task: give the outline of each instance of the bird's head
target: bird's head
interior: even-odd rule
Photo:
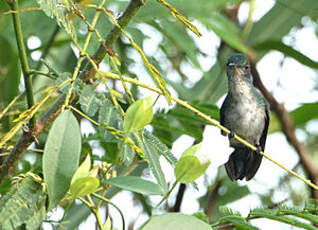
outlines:
[[[237,77],[244,80],[248,80],[251,81],[251,78],[250,65],[248,60],[247,57],[242,54],[235,54],[229,58],[226,65],[227,73],[229,80],[234,80],[231,78],[236,77]]]

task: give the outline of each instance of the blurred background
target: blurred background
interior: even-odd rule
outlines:
[[[227,80],[225,72],[225,64],[228,57],[237,52],[246,54],[250,60],[256,85],[266,97],[271,106],[271,122],[265,152],[274,159],[314,182],[318,182],[318,40],[318,0],[299,0],[295,1],[281,0],[252,0],[248,1],[236,0],[186,0],[168,1],[194,24],[203,36],[198,37],[189,30],[156,1],[148,0],[126,30],[164,77],[172,94],[186,101],[215,119],[219,119],[218,109],[223,101],[227,90]],[[177,187],[160,213],[170,210],[191,214],[200,210],[206,214],[212,222],[220,216],[218,206],[225,205],[247,216],[250,209],[257,207],[274,207],[280,204],[303,206],[309,198],[318,199],[318,193],[312,190],[301,181],[287,173],[276,165],[264,159],[256,176],[250,182],[231,182],[225,174],[224,166],[209,168],[204,176],[197,180],[198,189],[194,189],[191,185]],[[178,105],[168,106],[164,98],[160,97],[155,107],[156,113],[152,124],[147,128],[169,147],[177,158],[191,145],[202,141],[212,161],[217,161],[229,152],[228,143],[219,145],[220,131]],[[31,10],[21,14],[24,36],[27,40],[28,52],[32,58],[31,67],[45,68],[37,61],[42,57],[59,72],[73,72],[78,52],[65,31],[57,26],[55,21],[46,16],[42,11]],[[0,14],[0,101],[2,108],[24,89],[19,68],[15,42],[13,36],[11,16]],[[149,210],[162,198],[154,196],[146,197],[126,191],[112,193],[114,201],[122,210],[130,226],[130,230],[136,228],[149,218]],[[155,85],[144,66],[141,57],[125,37],[121,37],[114,48],[121,63],[120,70],[124,76],[135,78],[150,85]],[[80,224],[79,229],[90,229],[95,220],[79,203],[71,230]],[[40,167],[36,153],[29,151],[19,163],[19,171],[23,172]],[[291,229],[288,225],[268,220],[258,219],[251,222],[262,229]],[[106,6],[117,19],[129,1],[107,0]],[[87,139],[87,147],[95,155],[102,157],[107,150],[104,144]],[[10,120],[26,105],[22,102],[1,123],[1,134],[5,133],[10,125]],[[167,181],[172,184],[174,180],[173,168],[162,159],[161,164]],[[106,16],[102,16],[97,28],[104,37],[113,25],[106,20]],[[35,93],[54,82],[49,79],[36,77],[34,81]],[[82,133],[87,136],[98,131],[86,120],[81,120]],[[85,23],[78,21],[78,40],[82,44],[88,31]],[[140,98],[149,95],[157,96],[149,91],[130,85],[133,94]],[[38,7],[35,1],[20,0],[20,8]],[[109,207],[115,228],[121,228],[119,216]],[[99,44],[96,35],[88,50],[91,55]],[[49,218],[58,220],[63,212],[58,208]],[[124,92],[120,82],[112,81],[113,89]],[[107,71],[111,69],[106,57],[100,68]],[[0,12],[8,11],[7,5],[0,1]],[[143,177],[151,178],[150,170],[143,170]],[[93,15],[94,10],[86,9],[87,15]],[[74,221],[87,218],[83,223]],[[99,91],[104,92],[104,88],[100,86]],[[38,101],[42,94],[36,94]],[[51,229],[48,223],[44,228]],[[0,191],[5,192],[5,185]]]

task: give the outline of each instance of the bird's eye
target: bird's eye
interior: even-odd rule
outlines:
[[[246,66],[244,67],[246,71],[247,70],[249,69],[249,66]]]

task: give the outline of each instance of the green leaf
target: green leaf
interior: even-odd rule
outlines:
[[[205,173],[206,170],[210,164],[210,160],[206,160],[200,161],[199,158],[195,155],[198,150],[199,150],[200,146],[200,144],[199,144],[192,146],[185,151],[177,163],[175,168],[174,170],[177,181],[178,181],[185,184],[190,183],[192,182]]]
[[[72,197],[75,198],[85,196],[90,194],[96,191],[98,188],[100,184],[99,180],[97,178],[89,176],[81,178],[80,178],[74,181],[75,182],[71,184],[70,191]]]
[[[126,114],[124,120],[124,124],[123,129],[124,127],[125,132],[129,133],[133,131],[137,131],[140,130],[150,123],[153,117],[153,113],[152,109],[153,109],[151,96],[146,98],[142,99],[135,102],[131,105],[129,107],[126,112]]]
[[[265,41],[261,43],[256,45],[254,49],[267,51],[272,50],[276,50],[284,54],[289,57],[293,58],[302,64],[312,68],[318,69],[318,62],[316,62],[303,54],[302,53],[287,45],[280,41]]]
[[[126,144],[123,145],[123,146],[120,154],[122,159],[123,159],[124,164],[127,166],[131,165],[132,161],[133,162],[135,155],[135,151],[130,147]]]
[[[235,49],[239,50],[241,52],[246,54],[250,51],[248,47],[244,42],[241,35],[242,34],[238,26],[234,24],[231,20],[224,16],[223,14],[215,12],[211,12],[211,14],[209,18],[202,17],[198,19],[210,29],[211,29],[224,41],[230,46]]]
[[[280,213],[275,210],[261,209],[254,209],[254,210],[250,212],[250,216],[263,217],[281,222],[294,226],[304,229],[313,230],[317,230],[317,228],[310,224],[305,223],[298,220],[297,219],[286,216],[280,215],[278,214]]]
[[[164,144],[155,136],[151,133],[149,131],[145,130],[144,133],[144,137],[145,137],[147,142],[151,144],[161,155],[163,155],[170,164],[174,165],[177,163],[177,159],[168,148],[165,144]]]
[[[139,135],[135,135],[136,140],[139,146],[143,149],[145,157],[149,166],[149,167],[157,181],[161,188],[162,194],[163,194],[167,193],[168,189],[168,186],[165,179],[163,172],[160,165],[159,159],[160,155],[153,146],[149,143],[146,141],[144,143]]]
[[[93,86],[91,85],[85,85],[82,92],[80,96],[79,103],[80,101],[81,108],[85,114],[86,113],[89,116],[94,116],[97,111],[99,107],[99,100],[96,95],[96,93]]]
[[[64,0],[38,0],[38,2],[41,8],[45,13],[48,17],[53,18],[57,21],[58,25],[64,27],[68,33],[75,34],[72,22],[71,22],[68,11],[73,8],[72,7],[71,5],[68,1]]]
[[[103,98],[102,101],[101,108],[99,109],[98,118],[99,123],[100,123],[109,127],[114,127],[112,128],[120,129],[122,125],[122,118],[115,107],[112,103],[111,101],[106,98]],[[105,141],[110,141],[113,139],[113,135],[108,132],[105,128],[101,127],[100,126],[100,131],[103,137],[104,142]]]
[[[163,195],[162,190],[159,185],[147,180],[134,176],[119,176],[105,181],[106,184],[111,184],[117,187],[127,190],[146,195]]]
[[[22,179],[15,185],[13,185],[9,193],[1,197],[0,202],[0,228],[4,230],[11,230],[22,229],[23,225],[24,227],[23,229],[29,230],[38,229],[41,225],[43,220],[46,216],[46,201],[47,197],[45,193],[43,193],[41,185],[33,180],[30,176],[25,177],[27,178]]]
[[[161,229],[170,230],[187,230],[191,229],[200,230],[212,230],[211,226],[208,224],[193,216],[179,213],[167,213],[169,214],[165,214],[158,216],[152,216],[142,229],[143,230],[163,230]]]
[[[49,210],[55,207],[64,196],[69,189],[72,177],[78,166],[81,149],[81,136],[79,124],[70,110],[66,110],[59,115],[54,122],[49,132],[47,140],[45,145],[43,159],[43,168],[44,180],[47,186],[49,198]]]
[[[71,185],[77,180],[81,178],[86,177],[90,174],[89,173],[91,166],[91,162],[90,155],[88,154],[85,159],[80,166],[76,171],[73,176],[71,181]]]

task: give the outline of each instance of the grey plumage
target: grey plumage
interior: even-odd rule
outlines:
[[[236,54],[229,59],[227,63],[228,93],[222,105],[220,112],[220,116],[221,124],[229,129],[250,143],[258,146],[264,152],[269,122],[269,111],[267,103],[262,94],[253,86],[249,63],[246,57],[240,54]],[[241,180],[245,177],[247,181],[254,177],[262,161],[262,155],[248,148],[233,138],[230,138],[230,146],[234,147],[234,150],[225,166],[228,176],[233,180]],[[226,135],[223,131],[222,135]]]

